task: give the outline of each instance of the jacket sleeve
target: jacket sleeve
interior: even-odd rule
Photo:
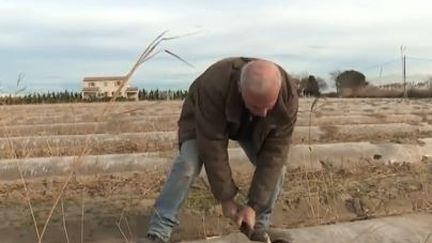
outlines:
[[[195,100],[195,109],[196,135],[200,159],[202,160],[208,177],[212,192],[215,197],[218,201],[224,201],[234,198],[238,190],[232,178],[231,169],[229,165],[227,148],[229,139],[228,138],[225,115],[225,98],[218,85],[213,79],[218,78],[229,78],[229,69],[222,64],[218,64],[209,68],[200,78],[200,82],[197,82],[197,90]]]
[[[252,206],[261,207],[265,205],[270,200],[270,196],[281,174],[283,166],[286,163],[288,155],[289,147],[296,120],[296,115],[286,125],[273,129],[266,138],[262,146],[263,146],[257,158],[256,167],[251,184],[248,197],[249,201],[248,203]]]
[[[267,135],[257,156],[256,167],[252,180],[248,196],[250,206],[259,208],[265,205],[270,199],[271,194],[277,183],[282,171],[282,169],[288,158],[289,147],[291,142],[294,129],[297,118],[298,106],[298,98],[296,89],[294,83],[286,72],[281,68],[282,75],[287,82],[287,96],[282,98],[285,102],[286,105],[284,109],[287,115],[285,124],[272,129]]]

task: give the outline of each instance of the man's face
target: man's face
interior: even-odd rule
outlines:
[[[246,107],[253,115],[261,117],[266,117],[275,105],[277,101],[278,96],[278,92],[276,90],[268,94],[264,95],[254,94],[246,89],[241,92],[242,96],[244,102]]]

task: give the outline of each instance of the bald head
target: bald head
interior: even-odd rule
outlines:
[[[278,67],[274,63],[263,60],[256,60],[248,63],[243,66],[241,71],[240,82],[239,84],[241,93],[246,106],[250,112],[257,116],[265,117],[268,111],[270,111],[276,103],[280,89],[282,80],[281,74]]]
[[[281,81],[281,75],[279,70],[277,66],[271,62],[263,60],[256,60],[248,63],[243,66],[241,71],[240,84],[240,89],[242,90],[246,89],[256,94],[260,94],[264,95],[267,93],[271,93],[272,91],[280,89]]]

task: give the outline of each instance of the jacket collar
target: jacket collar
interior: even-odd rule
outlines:
[[[227,120],[236,123],[240,123],[241,115],[243,107],[243,102],[240,91],[239,87],[239,83],[241,71],[241,67],[249,61],[248,59],[238,58],[233,61],[230,79],[230,84],[227,98],[225,111]]]

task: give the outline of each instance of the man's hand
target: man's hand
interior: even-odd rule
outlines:
[[[248,206],[244,206],[242,207],[233,200],[229,200],[221,203],[224,216],[230,218],[240,226],[242,225],[242,223],[246,224],[250,229],[254,229],[256,217],[256,213],[255,210]]]
[[[237,214],[237,216],[236,223],[240,226],[244,223],[252,230],[254,229],[256,217],[256,213],[255,210],[248,206],[241,208]]]
[[[239,205],[233,200],[229,200],[221,203],[222,209],[224,216],[230,218],[234,220],[236,220],[237,214],[239,209]]]

